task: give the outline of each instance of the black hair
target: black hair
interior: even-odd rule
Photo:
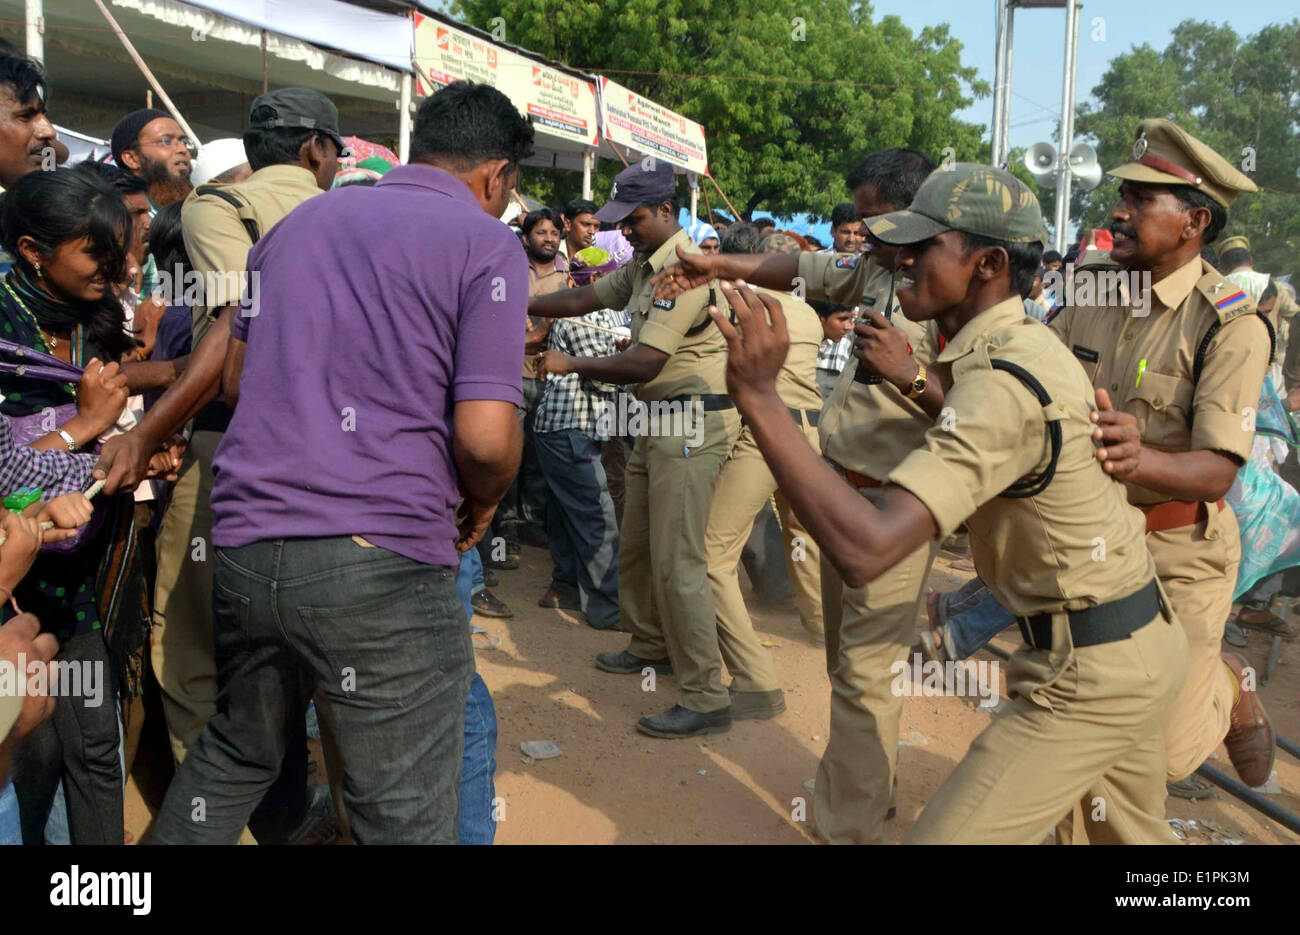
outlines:
[[[761,231],[766,228],[770,227],[775,229],[776,225],[774,220],[769,217],[760,217],[753,219],[750,223]]]
[[[1066,266],[1071,266],[1076,265],[1082,251],[1077,248],[1070,248],[1063,257],[1063,264]]]
[[[722,213],[717,211],[711,211],[709,218],[709,223],[716,227],[719,223],[728,226],[736,222],[733,219]]]
[[[572,221],[582,214],[595,214],[599,207],[593,201],[579,198],[571,200],[564,206],[561,213],[565,219]]]
[[[152,220],[148,237],[148,247],[158,269],[174,275],[178,268],[182,275],[190,270],[192,266],[184,243],[181,216],[182,202],[175,202],[159,209]]]
[[[29,173],[7,190],[0,213],[4,248],[15,257],[17,265],[29,275],[33,270],[17,248],[20,237],[32,237],[41,256],[49,257],[64,243],[87,237],[100,270],[110,285],[121,282],[126,275],[133,221],[118,192],[96,174],[67,168]],[[92,303],[77,303],[90,342],[115,360],[139,344],[125,332],[125,316],[121,302],[110,287],[102,298]]]
[[[1280,291],[1276,282],[1271,277],[1267,286],[1263,291],[1256,306],[1265,304],[1271,299],[1276,299]]]
[[[1234,247],[1224,252],[1218,257],[1224,269],[1230,271],[1247,264],[1252,261],[1252,255],[1247,248]]]
[[[1183,185],[1170,185],[1169,189],[1184,207],[1190,210],[1205,208],[1210,211],[1211,220],[1203,235],[1203,244],[1212,244],[1227,224],[1227,209],[1215,199],[1198,189]]]
[[[1054,262],[1062,262],[1063,260],[1062,254],[1055,250],[1048,250],[1043,253],[1042,262],[1045,265]]]
[[[843,311],[856,312],[854,307],[834,302],[815,300],[805,300],[814,310],[820,318],[826,319],[832,315]]]
[[[857,222],[859,219],[857,210],[852,202],[841,202],[835,206],[832,212],[830,222],[832,229],[844,224]]]
[[[20,103],[39,102],[43,108],[48,96],[48,83],[42,64],[36,59],[17,54],[9,49],[0,50],[0,85],[8,85],[12,90],[14,98]]]
[[[895,147],[871,153],[859,162],[846,176],[846,185],[851,192],[866,184],[870,184],[875,187],[878,198],[895,210],[901,210],[910,205],[917,191],[925,180],[936,168],[935,163],[923,154],[915,150]]]
[[[811,234],[805,234],[804,238],[807,244],[817,250],[823,249],[826,245],[821,240],[821,239]]]
[[[726,231],[721,234],[719,248],[721,254],[755,254],[761,252],[762,240],[758,226],[753,223],[739,222],[729,226]]]
[[[101,179],[124,197],[133,194],[147,194],[149,185],[143,178],[125,170],[117,165],[95,161],[89,158],[72,166],[73,171],[84,173]]]
[[[1028,298],[1033,288],[1038,268],[1040,266],[1044,248],[1039,242],[1017,243],[961,231],[964,243],[964,252],[967,257],[977,249],[984,247],[1002,247],[1007,253],[1009,258],[1010,288],[1024,298]]]
[[[532,155],[534,131],[530,122],[520,114],[508,97],[492,86],[466,81],[456,81],[422,101],[415,118],[410,141],[410,162],[447,162],[464,171],[492,159],[506,159],[513,173],[521,161]]]
[[[548,207],[541,207],[527,213],[521,225],[523,234],[527,236],[536,225],[544,220],[550,221],[558,230],[562,230],[562,226],[558,213]]]
[[[330,137],[317,129],[297,127],[272,127],[263,129],[250,128],[244,131],[242,138],[248,163],[254,172],[271,165],[299,163],[302,146],[318,136],[323,144]],[[250,122],[274,119],[278,115],[274,108],[263,104],[250,112]]]

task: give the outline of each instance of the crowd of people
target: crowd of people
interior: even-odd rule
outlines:
[[[756,573],[788,577],[803,630],[826,650],[831,733],[815,779],[813,827],[829,843],[883,843],[896,792],[902,695],[890,686],[912,651],[955,664],[1013,625],[1024,639],[1006,674],[1010,703],[983,732],[904,836],[911,842],[1093,842],[1172,843],[1165,796],[1202,794],[1193,772],[1222,743],[1248,786],[1269,779],[1275,738],[1243,658],[1220,650],[1235,598],[1247,600],[1236,624],[1293,636],[1268,602],[1288,590],[1287,555],[1242,580],[1243,540],[1262,506],[1233,485],[1257,461],[1281,485],[1295,451],[1275,448],[1248,413],[1300,410],[1300,342],[1286,341],[1296,297],[1289,283],[1254,268],[1247,238],[1220,239],[1234,198],[1254,183],[1184,129],[1163,118],[1140,123],[1108,229],[1063,256],[1050,250],[1036,196],[1006,171],[890,147],[859,159],[831,216],[830,241],[716,212],[682,226],[676,174],[668,162],[647,157],[619,171],[608,199],[525,209],[517,193],[519,164],[532,154],[532,127],[495,88],[460,81],[424,99],[414,120],[407,165],[349,154],[335,105],[317,90],[284,87],[253,100],[243,136],[196,145],[167,111],[128,113],[111,133],[111,160],[68,165],[45,109],[51,93],[39,62],[0,53],[0,394],[1,661],[20,683],[0,693],[0,843],[123,843],[123,793],[155,683],[176,770],[151,826],[152,843],[492,842],[497,715],[473,655],[501,644],[482,620],[515,613],[493,590],[529,545],[546,547],[553,567],[539,606],[576,611],[592,629],[627,631],[627,648],[593,657],[606,674],[673,676],[677,701],[634,725],[655,739],[696,738],[786,711],[781,672],[755,631],[738,577],[743,550],[760,523],[774,522],[782,556]],[[956,594],[925,594],[939,548],[965,536],[978,577]],[[321,737],[328,783],[308,781],[308,734]]]

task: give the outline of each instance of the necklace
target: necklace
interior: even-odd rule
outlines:
[[[38,341],[42,344],[41,350],[50,351],[57,347],[57,339],[53,334],[49,334],[48,345],[46,344],[45,333],[32,313],[6,280],[3,284],[6,291],[24,313],[35,330]]]

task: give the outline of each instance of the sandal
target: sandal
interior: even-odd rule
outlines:
[[[1189,776],[1176,782],[1167,782],[1167,795],[1188,800],[1201,800],[1215,797],[1216,793],[1213,785],[1194,773]]]
[[[1239,627],[1259,630],[1288,639],[1295,639],[1300,633],[1291,625],[1266,609],[1255,610],[1243,609],[1237,614],[1235,621]]]
[[[474,626],[471,626],[471,638],[473,646],[477,650],[493,650],[497,649],[501,646],[502,642],[500,637],[489,633],[486,629]]]
[[[944,664],[950,657],[950,647],[945,626],[938,622],[938,601],[942,595],[940,591],[934,590],[926,597],[926,609],[928,622],[920,634],[920,650],[926,661],[934,661]]]

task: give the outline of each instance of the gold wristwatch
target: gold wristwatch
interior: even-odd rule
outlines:
[[[924,393],[927,386],[927,377],[925,365],[918,363],[918,372],[911,384],[905,395],[910,399],[915,399],[919,397]]]

